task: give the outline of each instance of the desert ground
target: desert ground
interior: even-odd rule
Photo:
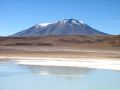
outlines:
[[[120,58],[120,48],[95,48],[91,47],[93,48],[87,47],[76,48],[66,47],[53,47],[45,46],[47,47],[41,46],[43,47],[33,46],[0,46],[0,58],[6,58],[21,57],[39,57],[54,58],[98,58],[102,60],[102,58]]]
[[[39,37],[0,37],[0,58],[4,58],[19,57],[46,57],[63,58],[120,58],[120,36],[118,35],[114,36],[57,36]]]

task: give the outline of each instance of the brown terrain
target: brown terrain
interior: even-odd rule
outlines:
[[[120,35],[115,35],[117,36],[56,36],[38,37],[0,37],[0,58],[21,57],[47,57],[64,58],[120,58]]]

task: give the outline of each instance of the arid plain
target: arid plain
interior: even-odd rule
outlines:
[[[0,37],[0,58],[4,58],[21,57],[46,57],[63,58],[120,58],[120,37],[119,35],[117,36],[57,36],[39,37]]]

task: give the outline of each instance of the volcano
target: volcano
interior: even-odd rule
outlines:
[[[83,35],[87,36],[96,35],[107,35],[106,33],[99,31],[91,27],[85,23],[75,19],[71,18],[72,19],[67,19],[56,21],[58,22],[50,23],[43,23],[34,25],[31,27],[27,29],[21,31],[17,33],[12,35],[12,36],[16,37],[20,37],[33,36],[50,36],[54,35],[58,36],[56,35],[60,36],[65,35],[63,36],[76,35]]]

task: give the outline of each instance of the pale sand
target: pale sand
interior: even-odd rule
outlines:
[[[95,59],[81,58],[70,59],[64,58],[46,58],[42,57],[44,58],[31,58],[28,60],[27,60],[28,58],[20,59],[20,58],[17,60],[16,61],[17,64],[28,65],[36,65],[51,66],[61,66],[76,67],[85,67],[90,68],[103,69],[118,70],[120,70],[120,63],[119,59],[108,59],[104,58],[103,60],[97,60],[94,58]]]

